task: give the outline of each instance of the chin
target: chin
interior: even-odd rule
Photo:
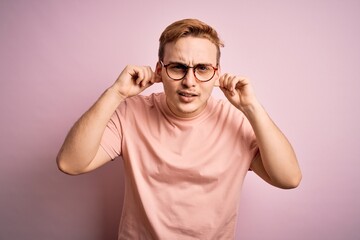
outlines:
[[[201,112],[200,107],[192,106],[181,106],[178,108],[178,112],[184,116],[191,117],[195,116]]]

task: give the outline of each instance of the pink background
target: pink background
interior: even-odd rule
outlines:
[[[360,110],[359,105],[360,99],[360,0],[318,0],[290,1],[286,0],[216,1],[77,1],[1,0],[0,5],[0,108],[1,114],[0,171],[0,239],[8,240],[27,239],[94,239],[115,239],[121,211],[123,190],[123,171],[121,161],[115,161],[90,174],[72,177],[60,173],[55,164],[55,157],[68,130],[74,122],[116,78],[126,64],[155,65],[157,58],[158,36],[168,24],[181,18],[194,17],[203,20],[216,28],[225,42],[222,61],[223,72],[245,75],[251,78],[258,96],[269,113],[286,134],[296,150],[303,172],[303,181],[298,189],[288,191],[274,188],[263,182],[252,173],[248,174],[243,191],[237,238],[249,240],[360,239],[360,158]],[[147,92],[162,91],[161,85],[155,85]],[[214,95],[223,97],[219,90],[215,90]]]

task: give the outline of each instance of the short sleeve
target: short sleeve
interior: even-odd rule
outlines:
[[[100,143],[100,145],[111,158],[113,159],[121,155],[121,137],[122,136],[121,129],[121,125],[119,116],[119,112],[120,111],[116,110],[109,121],[106,127]]]

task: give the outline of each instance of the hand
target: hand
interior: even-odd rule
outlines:
[[[245,113],[248,108],[253,105],[258,103],[256,98],[252,87],[249,80],[247,78],[233,75],[226,73],[219,78],[219,82],[220,88],[229,101],[236,107],[240,110]]]
[[[155,74],[149,66],[139,66],[127,65],[123,70],[111,88],[115,89],[120,96],[125,99],[125,98],[137,95],[156,82],[162,82],[159,76]]]

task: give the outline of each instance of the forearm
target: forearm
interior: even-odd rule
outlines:
[[[244,112],[253,127],[257,140],[261,156],[262,163],[265,170],[274,185],[284,188],[289,188],[296,187],[299,183],[301,179],[301,173],[295,153],[290,143],[286,137],[274,123],[264,109],[259,103],[249,106]]]
[[[65,172],[70,173],[75,173],[82,172],[92,161],[97,153],[100,146],[100,142],[105,129],[108,122],[123,98],[116,93],[112,88],[108,88],[101,96],[91,108],[81,116],[81,117],[74,125],[69,132],[61,148],[57,157],[57,162],[60,169]]]

